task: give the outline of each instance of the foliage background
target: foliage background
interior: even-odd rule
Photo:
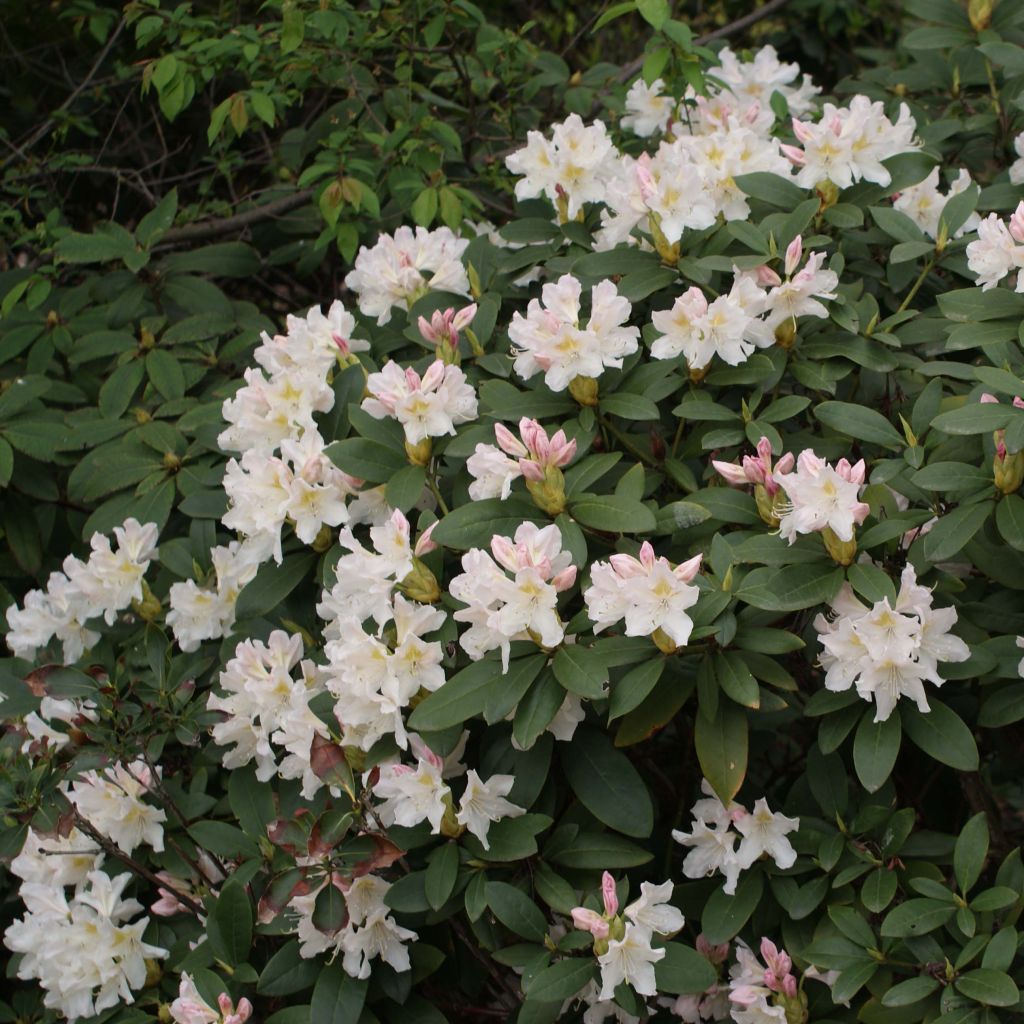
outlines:
[[[1,573],[4,604],[43,582],[65,552],[130,515],[164,524],[180,514],[168,568],[184,576],[208,553],[223,506],[217,489],[224,463],[216,442],[222,402],[260,335],[291,312],[345,293],[341,283],[358,245],[404,222],[458,225],[465,218],[504,222],[515,214],[503,158],[527,133],[574,112],[616,119],[629,76],[663,45],[637,15],[591,30],[608,5],[444,2],[285,3],[55,3],[45,8],[7,1],[2,16],[4,118],[0,130],[0,481],[3,485]],[[837,0],[794,0],[727,38],[735,48],[769,42],[839,96],[860,90],[880,99],[912,94],[915,110],[934,122],[928,144],[987,184],[1001,173],[1022,120],[1019,102],[1024,82],[1019,54],[1001,62],[972,48],[950,62],[949,3],[853,4]],[[848,815],[876,858],[950,859],[951,839],[973,814],[984,813],[1000,861],[1020,845],[1022,724],[1012,709],[992,712],[986,754],[996,773],[954,772],[914,751],[900,761],[902,809],[851,806]],[[5,857],[17,850],[41,780],[12,773],[3,784]],[[748,3],[689,3],[674,6],[697,36],[711,35],[748,14]],[[997,534],[987,551],[986,571],[1013,590],[1000,609],[1008,634],[1020,620],[1013,553],[1000,571]],[[758,741],[773,774],[796,773],[815,732],[810,725],[787,752],[773,751],[771,733]],[[872,282],[891,314],[919,268],[895,263]],[[984,192],[979,209],[1011,210],[1017,196],[1000,181]],[[858,402],[897,405],[905,397],[882,393],[883,369],[866,383]],[[39,1011],[27,986],[21,986],[9,1018],[35,1019]],[[882,236],[850,237],[851,249],[896,243],[914,240]],[[867,1024],[914,1020],[877,1007]],[[975,457],[956,441],[941,453],[945,461]],[[989,316],[966,305],[956,315],[975,327]],[[922,295],[933,300],[949,283],[931,277]],[[999,882],[1020,887],[1020,867],[1007,868]],[[202,723],[184,721],[177,738],[190,741]],[[997,7],[1015,41],[1011,2]],[[900,830],[927,824],[908,849]],[[638,754],[644,771],[656,776],[657,757]],[[1000,76],[998,100],[988,90],[992,63]],[[159,721],[139,722],[139,736],[159,732]],[[135,735],[110,738],[130,751]]]

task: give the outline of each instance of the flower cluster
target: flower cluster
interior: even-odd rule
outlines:
[[[914,151],[918,145],[915,141],[916,123],[905,103],[901,104],[898,119],[894,123],[886,116],[883,101],[872,101],[866,96],[858,95],[853,97],[847,107],[837,107],[830,103],[824,103],[820,120],[815,125],[795,118],[791,124],[800,146],[784,145],[781,150],[797,168],[796,184],[813,189],[826,181],[843,190],[862,180],[885,186],[890,184],[892,176],[882,161],[899,154]]]
[[[474,500],[497,497],[505,501],[510,495],[513,482],[519,478],[525,479],[526,486],[539,506],[546,511],[556,514],[564,509],[564,478],[560,470],[573,459],[577,449],[577,441],[567,439],[563,430],[556,431],[550,438],[538,421],[525,417],[520,420],[518,438],[502,424],[494,424],[497,447],[479,442],[467,462],[467,470],[474,479],[469,488],[469,495]]]
[[[450,595],[467,606],[453,613],[455,621],[469,623],[469,628],[460,635],[460,645],[473,660],[479,660],[490,650],[500,649],[503,673],[508,671],[511,641],[531,640],[544,648],[556,648],[564,639],[564,626],[557,612],[558,594],[574,585],[577,571],[569,553],[561,550],[562,539],[557,524],[543,527],[527,522],[518,526],[513,539],[496,535],[491,540],[491,555],[479,548],[470,549],[462,558],[463,573],[452,579],[449,585]]]
[[[901,696],[910,697],[924,713],[929,710],[924,681],[941,686],[944,680],[938,673],[938,662],[963,662],[971,655],[966,643],[949,631],[958,619],[955,608],[933,608],[931,590],[918,584],[914,568],[908,565],[903,571],[900,589],[893,603],[886,596],[868,608],[855,596],[849,584],[845,584],[831,604],[834,618],[819,614],[814,624],[823,648],[821,663],[826,672],[825,685],[829,690],[844,691],[853,686],[862,699],[875,702],[875,721],[888,720]]]
[[[252,1014],[252,1005],[247,998],[240,999],[236,1007],[227,992],[221,992],[218,997],[216,1010],[210,1006],[200,994],[193,979],[187,972],[183,972],[180,980],[178,997],[170,1004],[169,1011],[175,1024],[245,1024]]]
[[[937,240],[940,233],[940,223],[945,205],[951,198],[966,191],[972,184],[970,173],[962,168],[950,184],[945,196],[939,191],[939,168],[935,167],[921,183],[908,187],[893,197],[894,208],[909,217],[930,239]],[[975,213],[971,213],[953,234],[954,239],[978,228],[981,218]]]
[[[1016,272],[1015,292],[1024,292],[1024,200],[1006,222],[998,214],[992,213],[980,221],[977,227],[978,238],[968,244],[966,250],[969,269],[977,276],[977,283],[985,291],[992,289],[1005,277]]]
[[[601,892],[604,914],[584,906],[572,909],[572,919],[577,928],[590,932],[594,939],[594,951],[601,969],[601,987],[597,997],[601,1001],[612,1000],[618,984],[629,984],[639,996],[654,996],[657,992],[654,965],[665,957],[665,949],[651,947],[654,935],[668,937],[679,931],[685,924],[683,914],[668,902],[674,887],[670,880],[658,886],[648,882],[641,883],[641,896],[619,914],[619,901],[614,879],[606,870],[602,877]]]
[[[672,831],[673,839],[689,849],[682,866],[685,877],[696,879],[719,873],[725,877],[724,892],[730,895],[735,893],[740,873],[748,869],[765,854],[782,870],[792,867],[796,860],[796,852],[786,835],[799,829],[799,820],[770,810],[764,797],[757,800],[752,811],[735,802],[725,806],[706,781],[701,784],[705,797],[695,803],[691,811],[693,819],[690,833],[677,830]]]
[[[377,419],[393,418],[403,426],[407,445],[416,445],[430,438],[454,434],[456,425],[475,419],[477,414],[477,402],[475,390],[467,383],[465,375],[457,366],[447,365],[439,359],[433,362],[422,376],[410,367],[404,369],[390,360],[379,373],[371,374],[367,381],[367,390],[370,396],[363,401],[362,408]]]
[[[344,896],[346,915],[345,925],[331,936],[314,926],[313,916],[319,890],[293,897],[289,907],[297,917],[297,932],[303,958],[311,958],[322,953],[342,953],[342,968],[352,977],[363,979],[370,977],[372,959],[380,959],[399,973],[410,970],[410,958],[407,943],[418,939],[418,934],[397,924],[384,900],[392,884],[375,875],[365,875],[348,882],[332,879],[325,885],[335,885]]]
[[[543,372],[545,385],[554,392],[564,391],[580,378],[594,380],[607,368],[621,367],[623,359],[638,349],[640,329],[624,325],[631,312],[631,304],[619,294],[612,281],[603,281],[592,289],[590,315],[585,327],[581,326],[580,302],[582,286],[572,275],[564,274],[557,282],[543,285],[541,301],[531,299],[525,317],[516,311],[508,330],[509,337],[516,349],[514,371],[525,380]]]
[[[360,311],[366,316],[375,317],[378,325],[388,324],[392,316],[392,307],[398,306],[407,310],[419,299],[431,291],[444,291],[466,296],[470,294],[469,279],[461,258],[470,240],[458,238],[447,226],[430,231],[423,227],[411,228],[402,225],[392,235],[382,234],[372,248],[360,247],[353,269],[345,278],[345,286],[357,294]]]
[[[372,786],[373,794],[382,802],[377,809],[383,824],[414,827],[424,821],[430,822],[432,833],[455,836],[466,830],[476,837],[485,850],[490,849],[488,835],[491,823],[525,814],[525,809],[507,800],[515,781],[513,775],[493,774],[485,783],[474,769],[468,769],[459,761],[465,742],[466,737],[447,759],[442,759],[417,738],[412,750],[417,756],[416,768],[399,762],[381,766],[378,779]],[[457,813],[451,791],[446,779],[463,775],[467,778]]]
[[[17,973],[21,980],[37,980],[45,993],[44,1005],[71,1020],[92,1016],[121,1003],[133,1003],[133,991],[142,987],[147,977],[146,958],[166,958],[168,951],[142,940],[150,919],[129,920],[144,909],[140,903],[123,895],[131,877],[130,872],[111,877],[99,868],[104,858],[95,844],[75,828],[64,836],[42,837],[29,828],[22,850],[10,865],[13,873],[22,880],[19,893],[28,913],[8,926],[3,939],[10,950],[23,954]]]
[[[49,577],[46,590],[32,590],[25,596],[24,607],[7,609],[8,626],[7,643],[16,656],[30,659],[55,637],[61,641],[64,664],[72,664],[99,640],[100,634],[86,625],[89,621],[102,616],[107,625],[113,625],[119,613],[144,598],[143,578],[156,555],[158,528],[154,523],[141,524],[131,517],[113,531],[117,547],[112,547],[110,537],[95,532],[91,539],[91,555],[84,561],[70,554],[63,562],[63,572],[54,572]]]
[[[591,568],[591,584],[584,592],[584,601],[596,633],[625,619],[625,636],[653,636],[661,649],[672,650],[686,646],[694,624],[686,611],[696,603],[700,591],[690,583],[696,578],[702,559],[700,554],[674,567],[665,557],[656,557],[652,545],[646,541],[641,545],[638,558],[621,553],[612,555],[608,562],[596,561]]]

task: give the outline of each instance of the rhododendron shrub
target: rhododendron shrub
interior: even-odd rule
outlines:
[[[1024,191],[1017,161],[1022,30],[1011,12],[993,30],[974,2],[969,16],[947,3],[926,48],[955,50],[976,36],[989,74],[964,73],[976,105],[995,104],[990,120],[930,92],[893,99],[874,81],[832,98],[768,46],[752,54],[693,50],[680,22],[661,20],[659,40],[708,65],[703,93],[666,56],[627,89],[617,120],[571,116],[527,137],[506,159],[517,215],[507,224],[394,230],[359,251],[342,293],[289,315],[226,394],[209,395],[199,443],[220,452],[222,471],[161,528],[134,515],[57,564],[47,583],[8,608],[2,704],[6,774],[1,852],[9,864],[8,977],[59,1017],[189,1024],[609,1020],[988,1024],[1022,1012],[1018,924],[1024,897],[1020,721],[1024,720],[1024,353]]]

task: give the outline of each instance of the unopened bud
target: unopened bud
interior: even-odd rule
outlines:
[[[848,541],[843,541],[827,526],[822,532],[823,539],[826,550],[836,563],[843,566],[849,566],[854,560],[857,550],[857,544],[855,536]]]
[[[410,463],[417,466],[426,466],[430,459],[432,451],[432,446],[431,439],[428,437],[415,444],[410,444],[407,440],[405,443],[405,450]]]
[[[582,406],[596,406],[598,402],[598,381],[594,378],[583,376],[576,376],[569,382],[569,391],[573,398]]]

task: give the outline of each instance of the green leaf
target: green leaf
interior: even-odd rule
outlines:
[[[940,762],[960,771],[977,771],[979,764],[979,754],[973,735],[961,718],[944,703],[933,698],[930,702],[930,711],[925,713],[906,700],[900,703],[900,715],[905,733],[915,745]]]
[[[214,955],[232,966],[236,966],[246,961],[252,942],[253,915],[251,903],[242,885],[229,879],[222,887],[215,906],[208,916],[206,926],[207,937]]]
[[[876,792],[889,777],[899,752],[901,736],[901,720],[899,715],[893,713],[884,722],[873,722],[870,711],[863,715],[854,737],[854,764],[857,775],[861,782],[870,793]]]
[[[339,468],[353,476],[374,483],[385,483],[408,466],[408,461],[403,451],[388,446],[376,441],[358,437],[332,442],[325,449],[325,453]]]
[[[266,783],[259,782],[252,767],[247,765],[233,769],[228,775],[228,795],[231,811],[247,835],[254,838],[258,838],[265,834],[267,824],[276,817],[273,793]]]
[[[739,933],[760,902],[764,883],[762,873],[752,871],[741,876],[735,895],[728,896],[722,887],[717,887],[706,902],[701,918],[701,930],[708,941],[713,944],[728,942]]]
[[[930,249],[934,249],[934,243],[928,242],[921,228],[907,215],[891,207],[870,207],[869,211],[879,228],[891,238],[903,243],[927,242]]]
[[[311,922],[314,928],[323,933],[333,935],[337,934],[344,925],[347,913],[345,898],[339,888],[333,884],[327,884],[321,888],[315,899]]]
[[[9,483],[13,474],[14,462],[14,455],[13,450],[6,440],[0,437],[0,487],[6,487]]]
[[[417,225],[426,227],[432,223],[437,213],[438,207],[438,191],[431,186],[421,191],[411,205],[410,214]]]
[[[888,990],[882,997],[882,1005],[889,1007],[899,1007],[915,1003],[925,998],[938,988],[938,980],[931,977],[922,976],[912,978],[897,984]]]
[[[1016,1005],[1020,998],[1020,992],[1010,976],[1002,972],[986,968],[977,968],[959,976],[955,982],[956,989],[965,996],[985,1005],[1007,1007]]]
[[[525,521],[541,524],[545,522],[539,510],[531,503],[513,497],[503,502],[498,499],[487,499],[469,502],[451,511],[438,522],[431,536],[435,543],[451,548],[465,550],[474,547],[489,549],[492,536],[496,535],[512,537],[519,525]]]
[[[714,720],[709,720],[702,711],[696,715],[694,731],[694,744],[702,772],[715,792],[727,806],[739,790],[746,774],[748,750],[748,725],[746,712],[730,704],[720,702]]]
[[[456,882],[459,864],[458,845],[450,841],[445,843],[431,854],[425,876],[424,889],[427,901],[434,910],[439,910],[451,896]]]
[[[650,399],[640,395],[618,392],[600,398],[600,407],[603,412],[625,419],[637,421],[658,420],[660,415],[657,405]]]
[[[574,957],[560,960],[543,969],[531,979],[524,981],[524,989],[529,1001],[561,1003],[574,996],[593,979],[597,971],[597,965],[591,957]]]
[[[564,744],[560,750],[561,762],[570,786],[585,808],[605,825],[626,835],[641,838],[649,837],[653,826],[653,806],[646,786],[627,756],[615,748],[605,734],[590,727],[580,725],[571,744]]]
[[[544,915],[537,905],[521,890],[510,884],[503,882],[487,882],[486,887],[486,896],[488,905],[498,920],[516,934],[534,942],[543,942],[547,929],[547,923]]]
[[[656,31],[660,31],[670,16],[670,11],[668,0],[637,0],[636,9],[641,15]]]
[[[953,858],[954,872],[961,893],[966,896],[980,876],[988,853],[989,843],[989,832],[985,812],[979,812],[966,822],[956,841]]]
[[[545,654],[535,654],[511,662],[507,674],[502,675],[500,661],[484,660],[473,663],[453,676],[439,689],[431,694],[414,709],[409,719],[409,725],[416,730],[427,732],[442,730],[457,725],[483,712],[493,691],[507,687],[518,688],[524,679],[534,680],[546,663]]]
[[[552,662],[554,674],[559,683],[568,691],[589,699],[601,699],[605,694],[605,686],[608,680],[607,668],[601,656],[596,652],[577,644],[564,646],[558,650]]]
[[[978,504],[959,507],[939,519],[925,536],[923,542],[925,559],[934,564],[947,561],[962,550],[967,543],[979,532],[993,511],[992,502],[986,501]]]
[[[413,507],[423,494],[426,477],[425,467],[410,465],[397,471],[387,483],[386,494],[387,504],[406,513]]]
[[[736,176],[734,182],[747,195],[786,210],[794,209],[807,198],[807,191],[797,186],[782,176],[768,172],[756,172]]]
[[[602,531],[616,533],[640,533],[653,531],[656,527],[656,518],[647,506],[636,500],[620,495],[581,494],[570,501],[570,513],[581,525]]]
[[[295,0],[285,0],[282,12],[282,27],[280,39],[280,46],[282,54],[287,54],[296,50],[303,42],[305,30],[305,21],[303,13]]]
[[[876,960],[862,959],[844,967],[832,985],[833,999],[841,1003],[848,1002],[877,972],[880,966]]]
[[[915,898],[902,903],[891,911],[882,922],[880,933],[883,937],[900,937],[924,935],[938,928],[951,918],[956,910],[955,905],[928,898]]]
[[[716,973],[706,958],[690,947],[676,942],[669,942],[664,946],[665,954],[664,958],[655,964],[655,975],[659,993],[667,993],[675,995],[702,993],[715,983]]]
[[[666,662],[664,657],[657,656],[643,662],[624,676],[613,685],[609,705],[609,722],[627,714],[642,703],[658,683],[665,668]]]
[[[1003,497],[999,502],[996,509],[996,525],[1002,538],[1015,550],[1024,551],[1024,499],[1014,493]]]
[[[280,566],[272,562],[263,563],[255,577],[240,592],[236,606],[236,616],[238,620],[261,616],[276,609],[298,585],[308,577],[317,557],[314,553],[288,555]]]
[[[715,672],[719,685],[729,698],[742,706],[757,709],[760,705],[760,694],[757,682],[740,655],[735,652],[720,652],[715,655],[714,662]]]
[[[299,942],[293,939],[274,954],[261,972],[257,985],[257,992],[263,995],[277,997],[291,995],[308,988],[312,986],[319,976],[322,965],[319,960],[302,958],[299,952]]]
[[[755,569],[745,576],[736,594],[738,599],[753,607],[773,611],[792,611],[816,606],[829,601],[836,595],[844,579],[843,570],[836,568],[830,563],[814,563],[784,566],[780,569],[769,567]]]
[[[818,420],[842,434],[855,439],[891,448],[905,447],[906,443],[901,433],[880,413],[866,406],[836,401],[827,401],[816,406],[814,412]]]
[[[70,233],[59,240],[54,247],[54,254],[60,260],[70,263],[86,263],[107,262],[112,260],[130,258],[135,251],[135,239],[128,231],[119,225],[111,223],[105,225],[92,234]]]
[[[186,386],[185,375],[177,359],[170,353],[165,350],[155,349],[147,354],[145,361],[147,375],[159,393],[167,400],[177,399],[184,395]]]
[[[932,419],[931,426],[938,430],[951,435],[967,435],[982,434],[1005,428],[1019,411],[1009,404],[1003,403],[979,403],[967,404],[955,409],[941,413]]]
[[[356,979],[345,972],[340,963],[335,962],[323,966],[314,988],[310,1005],[310,1024],[349,1024],[359,1019],[364,1005],[370,979]]]
[[[550,669],[546,668],[532,684],[523,698],[519,701],[513,724],[513,736],[517,744],[523,749],[530,749],[551,722],[566,698],[565,691]]]
[[[171,227],[177,210],[178,198],[176,189],[171,189],[157,205],[140,220],[135,232],[137,240],[143,247],[148,248],[157,242],[162,235]]]

